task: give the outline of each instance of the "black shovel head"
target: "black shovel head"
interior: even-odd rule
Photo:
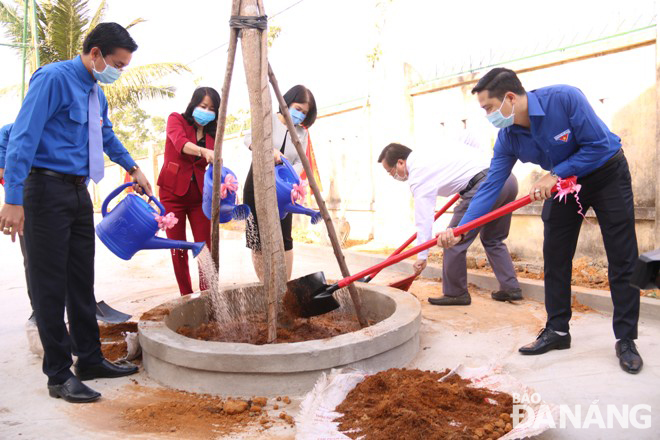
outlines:
[[[126,314],[115,309],[106,304],[103,300],[97,303],[96,308],[96,316],[97,320],[105,322],[114,324],[121,323],[128,321],[131,317],[131,315]]]
[[[324,272],[316,272],[288,282],[286,294],[284,298],[284,306],[287,311],[295,316],[308,318],[309,317],[321,315],[333,311],[341,306],[332,295],[324,298],[316,298],[315,294],[329,287],[326,283]]]

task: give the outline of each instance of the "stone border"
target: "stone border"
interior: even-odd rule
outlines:
[[[594,289],[578,286],[572,286],[572,294],[580,303],[600,312],[613,314],[613,307],[609,291]],[[344,252],[348,262],[356,267],[368,267],[385,260],[388,255],[378,254],[368,254],[348,250]],[[544,290],[543,281],[524,278],[519,279],[524,298],[544,302]],[[496,290],[500,287],[493,274],[468,269],[468,281],[483,289]],[[660,320],[660,299],[641,297],[640,318],[656,320]],[[442,277],[442,265],[429,263],[422,275],[428,277]],[[405,272],[412,273],[413,262],[403,261],[392,266],[392,268]]]

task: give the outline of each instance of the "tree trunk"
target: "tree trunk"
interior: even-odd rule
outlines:
[[[242,51],[247,81],[251,111],[253,168],[256,207],[258,219],[263,267],[264,284],[268,305],[268,341],[273,342],[276,338],[278,298],[284,295],[286,288],[286,269],[283,242],[276,196],[272,136],[272,114],[270,97],[268,90],[266,47],[266,32],[257,29],[246,28],[242,29]],[[240,11],[241,16],[254,16],[265,15],[265,10],[257,8],[257,0],[242,0]]]

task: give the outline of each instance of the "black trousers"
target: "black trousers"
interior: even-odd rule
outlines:
[[[30,285],[40,338],[44,349],[43,370],[48,377],[49,385],[63,383],[71,377],[72,351],[78,356],[79,365],[88,366],[100,363],[103,359],[100,348],[99,330],[95,315],[96,305],[94,294],[94,263],[95,243],[92,202],[86,186],[69,183],[54,177],[37,174],[32,174],[25,180],[24,195],[25,227],[24,234],[28,260]],[[67,312],[70,334],[64,320],[65,306]]]
[[[613,305],[613,330],[616,338],[637,338],[640,303],[640,291],[628,284],[638,256],[631,177],[625,156],[621,151],[593,173],[577,180],[581,187],[579,199],[585,213],[588,208],[592,207],[598,219],[608,261],[608,275]],[[556,331],[568,332],[571,315],[571,289],[572,261],[576,248],[583,217],[578,214],[578,205],[573,195],[569,195],[567,203],[552,199],[546,200],[543,207],[542,216],[544,224],[544,244],[545,302],[548,317],[546,326]]]

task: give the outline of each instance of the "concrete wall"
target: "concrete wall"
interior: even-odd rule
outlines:
[[[335,218],[350,225],[350,238],[360,240],[373,239],[384,246],[397,246],[414,231],[412,198],[406,185],[392,180],[376,161],[381,149],[390,142],[401,142],[415,149],[442,153],[443,144],[468,132],[480,139],[485,154],[492,154],[492,146],[497,132],[486,120],[470,90],[486,70],[420,84],[415,74],[415,66],[406,64],[401,53],[384,50],[382,58],[373,70],[367,98],[354,100],[337,108],[321,108],[317,121],[310,131],[317,157],[325,199]],[[656,58],[655,29],[648,31],[511,63],[506,66],[518,71],[527,90],[552,84],[565,83],[581,88],[598,114],[610,128],[622,138],[633,178],[639,247],[641,252],[660,246],[654,239],[657,176],[656,147]],[[524,208],[515,215],[508,244],[512,252],[525,259],[540,260],[543,238],[539,203]],[[604,261],[605,257],[598,224],[593,212],[589,212],[580,237],[577,255]],[[235,172],[242,184],[249,169],[251,157],[240,136],[227,138],[223,152],[225,164]],[[518,163],[514,169],[520,185],[520,196],[525,194],[533,181],[543,174],[538,166]],[[121,179],[118,169],[110,167],[97,192],[106,195]],[[322,235],[322,226],[310,226],[307,218],[302,217],[295,220],[296,229],[316,231],[316,236]],[[436,230],[444,229],[449,219],[448,215],[438,221]],[[144,160],[139,164],[149,171],[152,160]],[[438,198],[437,208],[446,202]],[[480,252],[478,244],[472,252]],[[153,179],[153,170],[146,174]]]

